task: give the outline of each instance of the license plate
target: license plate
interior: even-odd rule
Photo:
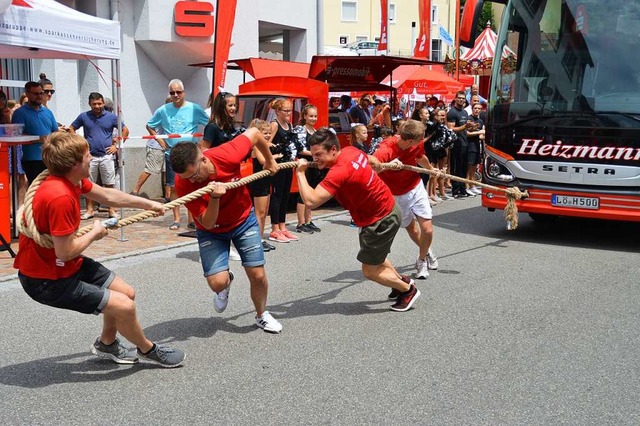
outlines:
[[[571,207],[585,209],[590,209],[595,210],[599,209],[599,198],[587,197],[572,196],[566,195],[559,195],[553,194],[552,197],[551,202],[553,206],[566,207]]]

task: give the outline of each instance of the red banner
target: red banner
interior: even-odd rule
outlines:
[[[431,24],[431,0],[419,0],[419,13],[420,31],[414,50],[414,57],[430,59],[430,46],[431,40],[430,36]]]
[[[378,47],[378,51],[387,51],[388,47],[388,13],[389,9],[388,4],[388,0],[380,0],[381,10],[381,24],[380,37]]]
[[[237,0],[218,0],[218,10],[216,10],[216,38],[214,42],[216,44],[215,48],[214,69],[214,96],[219,92],[219,88],[224,87],[231,44],[231,39],[235,18]]]

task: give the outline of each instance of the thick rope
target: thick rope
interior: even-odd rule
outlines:
[[[32,239],[39,245],[46,248],[53,248],[53,241],[51,236],[46,234],[41,234],[36,227],[33,218],[32,202],[34,195],[41,183],[49,174],[48,170],[45,170],[37,177],[29,188],[25,197],[24,205],[17,214],[20,219],[18,225],[19,232],[27,237]],[[214,186],[210,184],[193,192],[163,205],[164,211],[183,205],[204,195],[213,192]],[[233,182],[223,183],[227,190],[237,188],[268,176],[271,174],[268,170],[263,170]],[[121,219],[115,225],[109,228],[118,228],[157,216],[155,211],[147,210],[126,218]],[[294,161],[277,164],[278,170],[296,168],[299,162]],[[81,236],[91,231],[94,225],[88,225],[79,229],[76,233],[76,237]]]
[[[431,175],[437,179],[442,178],[447,178],[451,180],[482,187],[491,191],[505,193],[507,200],[507,204],[504,211],[504,215],[507,225],[507,230],[515,230],[518,226],[518,211],[516,201],[529,197],[528,191],[520,191],[518,187],[502,188],[455,176],[443,173],[439,170],[430,170],[415,166],[405,165],[399,162],[381,163],[380,165],[382,169],[393,170],[407,170],[419,173]]]

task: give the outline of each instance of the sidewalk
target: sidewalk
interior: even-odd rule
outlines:
[[[186,227],[187,215],[186,209],[181,207],[181,228],[177,231],[168,230],[173,218],[171,211],[166,212],[164,216],[149,219],[115,230],[110,230],[108,235],[101,240],[94,243],[84,252],[86,256],[99,260],[103,260],[133,256],[145,253],[164,250],[174,247],[193,244],[197,241],[193,238],[181,236],[177,234],[188,231]],[[0,283],[11,280],[17,277],[17,271],[13,267],[13,259],[8,251],[0,251]],[[344,210],[338,205],[333,205],[314,211],[314,217],[335,213]],[[136,214],[140,210],[130,209],[124,209],[124,218]],[[108,218],[108,212],[100,212],[94,217],[101,220]],[[287,220],[295,222],[296,216],[294,211],[290,211],[287,216]],[[12,242],[11,247],[14,251],[18,252],[18,243],[17,239]],[[81,227],[91,224],[94,219],[81,221]],[[121,241],[122,230],[123,228],[126,241]],[[265,230],[270,229],[268,218]],[[294,223],[289,229],[296,228]]]

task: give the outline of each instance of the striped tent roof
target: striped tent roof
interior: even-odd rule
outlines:
[[[485,29],[476,39],[474,47],[460,56],[460,59],[468,61],[474,60],[479,60],[492,59],[494,56],[497,39],[497,35],[491,28],[490,23],[488,23]],[[513,51],[506,46],[502,53],[502,58],[507,58],[509,54],[516,55]]]

